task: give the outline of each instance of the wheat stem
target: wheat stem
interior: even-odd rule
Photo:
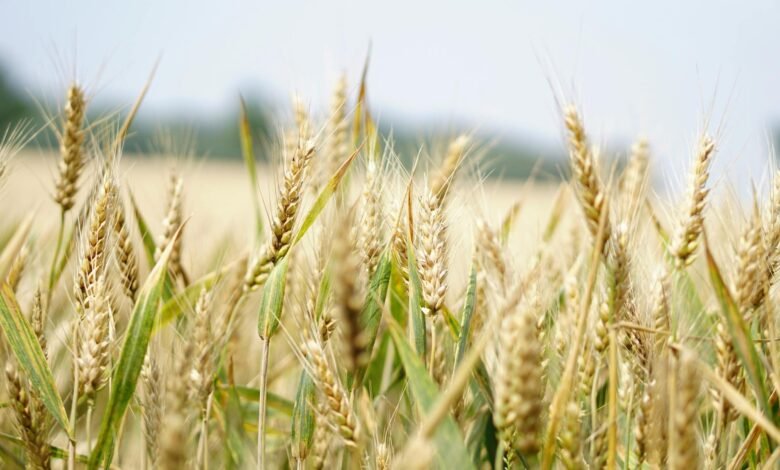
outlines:
[[[265,453],[266,443],[265,434],[266,416],[267,394],[268,367],[269,357],[270,337],[268,338],[261,338],[259,389],[258,424],[257,451],[257,470],[263,470],[265,467]]]

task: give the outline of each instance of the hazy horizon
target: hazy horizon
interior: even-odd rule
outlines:
[[[373,45],[368,85],[371,105],[382,116],[407,123],[461,124],[509,139],[526,138],[555,145],[560,143],[560,123],[555,98],[561,96],[582,106],[594,142],[629,142],[642,133],[649,138],[674,186],[678,184],[696,138],[707,116],[714,122],[708,128],[719,137],[720,156],[716,161],[716,175],[728,171],[731,180],[763,176],[771,129],[780,121],[780,90],[776,86],[780,64],[767,59],[780,38],[775,22],[780,16],[780,4],[762,0],[738,5],[727,2],[656,2],[652,4],[627,4],[617,1],[587,3],[479,2],[396,2],[391,9],[371,2],[346,1],[323,3],[297,1],[257,4],[234,2],[133,2],[119,7],[102,2],[81,0],[67,4],[53,1],[8,4],[1,20],[0,55],[27,90],[37,93],[58,94],[77,66],[77,78],[90,85],[98,100],[131,102],[158,57],[162,60],[143,113],[148,117],[173,112],[221,113],[234,105],[238,92],[262,92],[277,103],[285,103],[294,91],[304,97],[316,111],[324,111],[334,80],[343,70],[355,88],[369,44]]]

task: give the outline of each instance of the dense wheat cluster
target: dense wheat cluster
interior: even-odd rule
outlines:
[[[335,84],[330,110],[311,110],[298,98],[277,142],[263,148],[270,164],[257,167],[252,125],[244,112],[236,132],[242,140],[249,198],[231,202],[242,209],[249,245],[191,232],[188,193],[220,191],[220,187],[193,187],[175,165],[153,208],[140,206],[122,169],[122,146],[138,106],[124,119],[89,120],[89,94],[76,82],[68,88],[55,127],[60,155],[51,157],[50,203],[60,217],[47,226],[32,213],[21,221],[3,219],[0,228],[0,359],[4,364],[0,433],[1,468],[345,468],[349,469],[590,468],[776,468],[780,459],[778,300],[774,287],[780,260],[780,173],[764,199],[758,189],[740,214],[713,197],[710,168],[717,156],[718,140],[704,132],[691,150],[687,196],[657,197],[651,189],[652,143],[639,138],[620,165],[598,148],[576,106],[559,110],[571,169],[541,223],[526,216],[522,189],[505,215],[480,199],[479,141],[467,134],[421,150],[412,170],[403,166],[390,136],[381,135],[370,114],[363,82],[355,96],[344,77]],[[14,179],[13,161],[28,135],[22,127],[7,131],[0,147],[0,179]],[[268,193],[258,182],[258,171],[273,173],[274,189]],[[539,236],[516,240],[540,224]]]

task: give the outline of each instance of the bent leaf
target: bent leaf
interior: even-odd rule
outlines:
[[[260,203],[258,195],[258,186],[257,173],[255,161],[255,156],[251,131],[251,127],[245,102],[242,96],[240,99],[240,133],[241,149],[250,182],[256,229],[256,235],[258,238],[262,235],[263,227],[263,220]]]
[[[259,401],[260,393],[258,389],[239,385],[233,386],[225,384],[220,384],[218,389],[223,393],[228,393],[232,390],[242,399],[249,402],[256,403]],[[267,403],[267,407],[280,413],[287,416],[292,416],[294,405],[291,401],[274,393],[269,391],[266,397]]]
[[[71,438],[73,435],[62,400],[56,388],[52,372],[30,324],[22,314],[12,289],[4,283],[0,297],[0,324],[9,345],[21,368],[49,412]]]
[[[110,465],[115,440],[124,415],[131,399],[132,399],[146,354],[150,338],[157,318],[160,302],[164,294],[168,268],[168,263],[174,244],[172,241],[168,246],[148,276],[140,292],[127,328],[123,345],[112,376],[112,387],[107,406],[104,412],[96,445],[90,457],[89,469]],[[174,240],[181,234],[181,227],[174,236]]]
[[[345,160],[320,193],[310,209],[304,218],[300,228],[293,241],[293,246],[301,240],[308,230],[314,223],[319,215],[326,206],[332,196],[338,188],[343,178],[351,164],[362,148],[362,143],[352,154],[347,160]]]
[[[715,294],[721,306],[721,310],[729,328],[728,328],[734,347],[758,398],[763,413],[770,413],[769,398],[764,379],[765,376],[761,360],[753,342],[750,337],[747,325],[739,311],[723,279],[719,268],[710,250],[706,235],[704,239],[705,253],[708,269]]]
[[[141,236],[147,261],[151,267],[154,263],[154,255],[156,248],[154,237],[144,217],[143,216],[132,192],[128,190],[130,200],[134,213],[139,233]]]
[[[186,307],[195,304],[203,289],[210,289],[227,273],[234,268],[237,263],[235,262],[227,266],[210,272],[188,286],[182,291],[178,293],[164,303],[160,311],[160,321],[155,323],[155,332],[165,325],[179,316]]]
[[[407,376],[410,391],[415,402],[422,413],[427,413],[432,410],[439,395],[439,391],[435,383],[428,373],[419,356],[406,340],[399,325],[391,320],[388,328]],[[475,468],[472,460],[465,446],[464,440],[459,429],[451,415],[447,415],[436,429],[433,438],[437,451],[437,458],[440,468],[453,468],[468,469]]]

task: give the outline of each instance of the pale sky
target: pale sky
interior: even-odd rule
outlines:
[[[319,109],[326,105],[335,77],[344,70],[356,81],[369,43],[373,44],[369,84],[370,103],[377,113],[416,122],[465,125],[511,138],[522,135],[561,146],[560,124],[552,87],[559,88],[584,109],[586,123],[596,141],[629,141],[640,133],[648,136],[664,166],[661,175],[677,185],[706,117],[711,117],[710,130],[718,135],[720,146],[716,173],[737,181],[763,177],[770,125],[780,123],[780,2],[770,1],[531,1],[320,1],[96,1],[41,1],[1,0],[0,57],[32,93],[60,93],[77,66],[79,79],[91,85],[98,99],[132,101],[159,55],[162,61],[145,109],[148,118],[170,109],[219,114],[235,103],[238,92],[260,89],[282,103],[295,90]]]

